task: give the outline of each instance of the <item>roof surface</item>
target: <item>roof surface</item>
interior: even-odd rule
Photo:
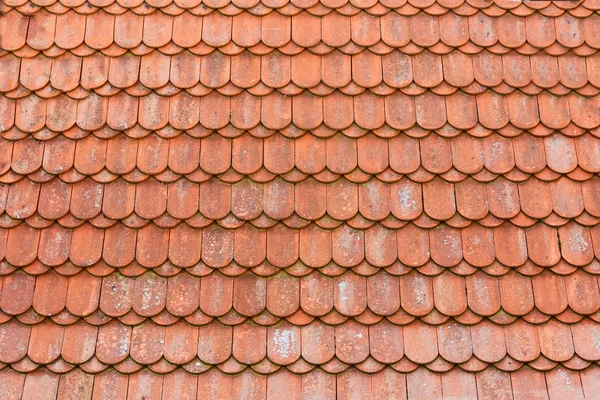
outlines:
[[[0,399],[217,399],[561,399],[600,398],[600,81],[600,1],[368,0],[125,0],[3,0],[0,31]]]

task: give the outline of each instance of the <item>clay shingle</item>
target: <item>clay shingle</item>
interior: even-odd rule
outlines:
[[[600,55],[598,3],[591,0],[569,2],[422,0],[160,1],[6,0],[0,10],[0,262],[0,398],[8,398],[268,398],[418,399],[423,398],[596,398],[599,378],[600,288],[598,261],[600,254]]]

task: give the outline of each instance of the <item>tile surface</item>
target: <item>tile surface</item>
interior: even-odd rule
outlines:
[[[571,1],[461,0],[4,0],[0,6],[0,398],[5,399],[497,399],[600,399],[600,3],[596,0]]]

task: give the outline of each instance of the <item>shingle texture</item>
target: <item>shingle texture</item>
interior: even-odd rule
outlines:
[[[0,18],[0,399],[8,399],[391,399],[600,399],[600,1],[372,0],[2,0]]]

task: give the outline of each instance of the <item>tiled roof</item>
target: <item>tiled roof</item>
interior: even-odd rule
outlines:
[[[600,399],[600,1],[432,0],[117,0],[3,0],[0,18],[0,399],[336,399]]]

